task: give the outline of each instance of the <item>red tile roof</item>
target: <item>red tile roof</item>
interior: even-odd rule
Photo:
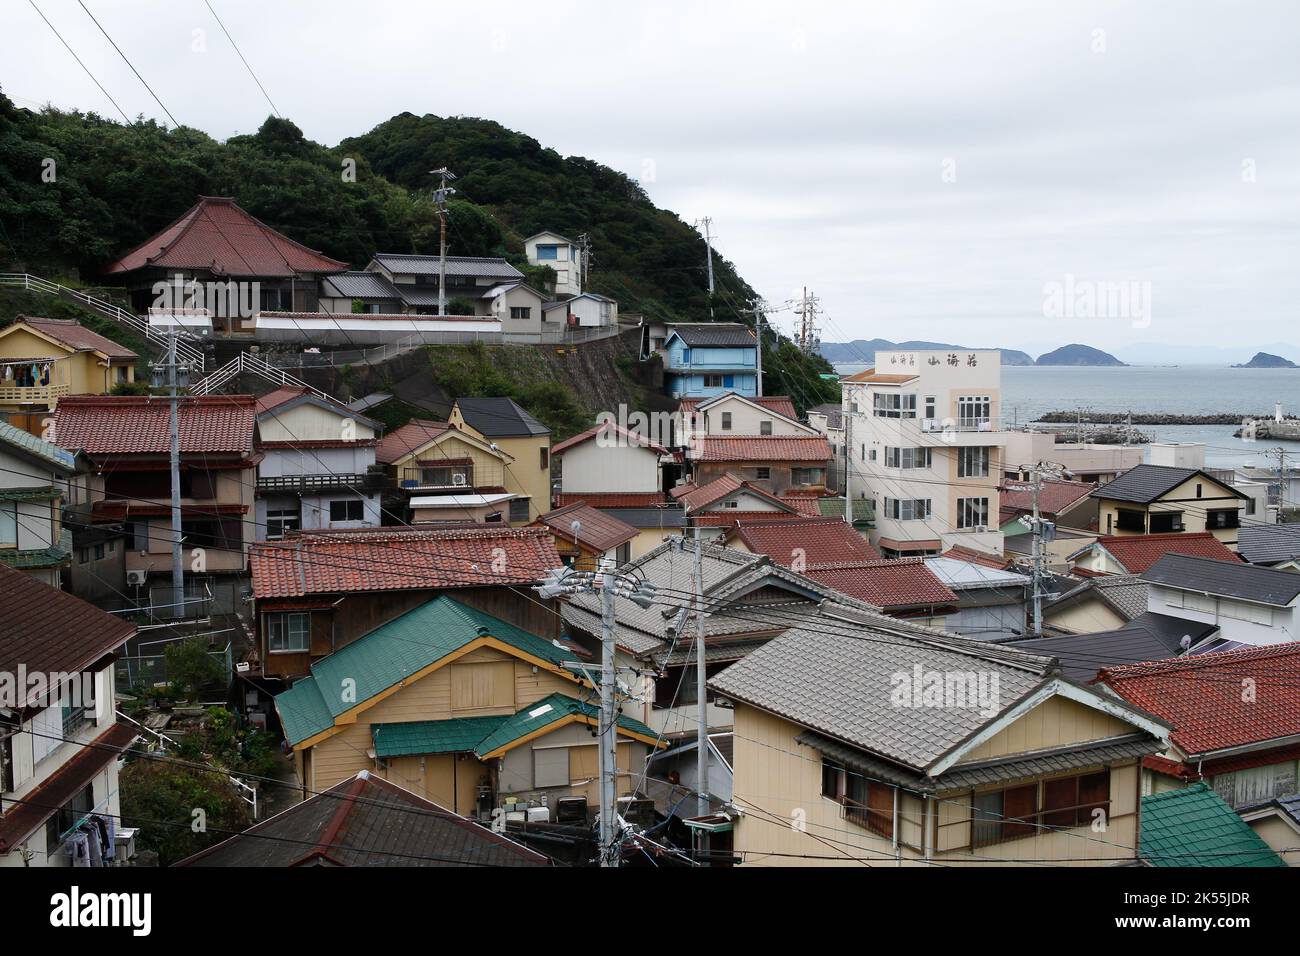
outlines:
[[[1039,506],[1041,514],[1054,516],[1082,499],[1086,499],[1098,485],[1094,482],[1081,482],[1049,479],[1042,482],[1039,494]],[[1019,513],[1031,513],[1033,506],[1033,492],[1031,483],[1007,480],[1001,488],[1000,509]]]
[[[661,454],[668,454],[668,449],[639,434],[610,421],[606,421],[556,444],[551,450],[552,455],[560,456],[569,449],[590,440],[598,438],[602,441],[618,445],[634,445],[645,447]]]
[[[347,270],[347,265],[308,248],[271,228],[247,213],[231,197],[199,197],[199,202],[169,226],[105,268],[105,274],[125,273],[148,267],[172,269],[210,270],[213,274],[229,276],[289,277],[301,274],[330,273]]]
[[[791,399],[787,396],[738,396],[746,400],[757,404],[769,410],[792,420],[798,421],[798,415]],[[679,410],[683,415],[693,413],[700,405],[713,402],[725,396],[719,396],[715,398],[684,398],[680,400]]]
[[[944,552],[942,556],[970,563],[997,569],[1004,570],[1011,566],[1012,562],[1003,556],[960,545],[954,545]]]
[[[69,396],[59,400],[54,417],[54,433],[60,446],[84,451],[89,455],[167,455],[170,450],[168,401],[160,398],[145,396]],[[256,400],[250,395],[185,396],[178,405],[180,449],[183,454],[253,453]]]
[[[673,489],[678,500],[684,503],[687,511],[703,509],[742,489],[746,488],[761,496],[773,499],[768,493],[752,487],[743,479],[729,472],[704,485],[694,484],[688,491],[680,492],[678,487]]]
[[[443,434],[451,427],[448,423],[431,420],[413,419],[398,428],[386,433],[381,439],[376,452],[376,460],[380,463],[389,464],[417,450]]]
[[[1174,725],[1170,740],[1186,755],[1193,756],[1300,735],[1300,641],[1102,669],[1095,681],[1106,684],[1126,700]]]
[[[828,441],[821,435],[801,436],[743,436],[727,437],[705,436],[693,440],[691,456],[696,462],[745,462],[810,463],[823,465],[833,457]]]
[[[0,673],[15,675],[22,664],[28,673],[76,673],[120,646],[136,633],[137,626],[117,615],[112,615],[73,595],[46,584],[37,578],[0,564]]]
[[[739,522],[726,536],[728,544],[738,540],[752,553],[768,555],[779,564],[788,566],[795,562],[808,565],[880,559],[880,555],[859,532],[839,517],[818,517],[771,521],[757,520]]]
[[[1130,573],[1137,574],[1143,573],[1166,554],[1180,554],[1239,563],[1240,558],[1209,532],[1176,532],[1144,535],[1100,536],[1095,543],[1104,548]]]
[[[283,386],[258,398],[256,402],[256,408],[259,415],[295,399],[305,394],[315,394],[309,389],[304,387],[290,386]]]
[[[954,604],[958,599],[918,557],[847,562],[807,566],[803,573],[813,580],[886,610],[900,608]]]
[[[138,358],[137,353],[105,337],[86,328],[73,320],[64,320],[18,315],[10,328],[21,323],[57,341],[75,351],[95,351],[114,359],[132,360]]]
[[[371,528],[352,531],[308,531],[279,542],[256,543],[250,550],[249,562],[254,594],[257,599],[307,596],[314,594],[532,584],[561,563],[550,531],[545,528],[510,528],[473,525],[450,528]]]
[[[540,516],[534,524],[540,524],[549,528],[559,537],[571,543],[576,537],[578,543],[600,553],[609,551],[639,535],[638,529],[614,516],[601,511],[583,502],[577,502],[559,508]],[[579,522],[579,530],[575,533],[572,528],[573,521]]]
[[[602,492],[600,493],[558,493],[554,496],[556,506],[560,507],[582,501],[595,508],[635,508],[654,507],[669,504],[668,496],[660,492]]]
[[[780,512],[736,509],[721,509],[714,511],[694,512],[690,517],[690,522],[701,527],[731,527],[739,523],[745,523],[752,520],[775,521],[793,521],[805,519],[808,515],[792,512]]]

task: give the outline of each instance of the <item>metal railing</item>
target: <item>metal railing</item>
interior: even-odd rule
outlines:
[[[153,327],[145,318],[126,311],[111,302],[85,292],[30,274],[0,273],[0,285],[23,288],[28,290],[70,299],[112,320],[143,337],[152,345],[161,350],[167,349],[167,330]],[[184,341],[178,341],[176,346],[178,355],[196,369],[202,372],[205,361],[202,349]]]
[[[304,381],[267,362],[251,352],[241,352],[234,359],[212,372],[190,387],[190,395],[209,395],[240,375],[247,373],[256,375],[279,387],[292,387],[306,389],[320,398],[330,398],[325,393],[311,386]]]

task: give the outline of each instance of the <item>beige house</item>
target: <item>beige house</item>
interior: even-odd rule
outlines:
[[[1183,532],[1209,532],[1230,548],[1235,550],[1242,516],[1250,500],[1250,496],[1200,469],[1147,464],[1141,464],[1095,490],[1091,496],[1099,501],[1098,529],[1104,535],[1140,535]]]
[[[73,533],[63,525],[62,504],[70,479],[85,468],[84,460],[62,448],[43,441],[12,425],[0,421],[0,563],[31,574],[52,587],[61,587],[61,570],[71,564]]]
[[[733,848],[744,864],[778,866],[1009,865],[1067,861],[1072,865],[1109,865],[1137,859],[1141,758],[1167,747],[1169,726],[1126,703],[1061,679],[1052,660],[930,632],[885,634],[846,626],[838,631],[795,627],[712,678],[709,686],[735,705]]]
[[[550,430],[511,399],[502,397],[458,398],[452,408],[448,420],[450,424],[479,438],[512,459],[505,471],[504,489],[527,500],[528,515],[524,519],[522,504],[511,514],[520,514],[519,520],[532,521],[551,509],[551,491]]]

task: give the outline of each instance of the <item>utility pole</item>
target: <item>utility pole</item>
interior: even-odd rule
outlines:
[[[1033,469],[1032,478],[1032,521],[1033,603],[1033,624],[1032,633],[1034,637],[1042,637],[1042,529],[1039,503],[1041,488],[1041,468],[1036,464]]]
[[[755,327],[757,343],[756,356],[756,396],[763,397],[763,378],[762,351],[763,345],[762,336],[763,314],[761,301],[755,309]]]
[[[430,172],[434,175],[440,177],[440,186],[434,190],[433,197],[438,210],[440,232],[438,315],[446,315],[446,207],[448,198],[456,192],[454,188],[447,186],[448,182],[457,178],[446,166]]]
[[[816,294],[810,294],[805,285],[796,311],[799,316],[799,325],[796,335],[797,342],[801,350],[810,354],[817,351],[819,344],[819,338],[814,323],[818,308],[818,300]]]
[[[713,235],[711,231],[713,227],[713,220],[706,215],[703,219],[696,219],[695,224],[696,228],[704,226],[704,265],[708,269],[709,283],[709,320],[713,321]]]
[[[847,408],[842,412],[845,432],[844,471],[843,487],[845,499],[844,521],[853,527],[852,498],[851,500],[852,440],[853,403],[850,401]]]
[[[589,234],[583,233],[577,238],[581,259],[579,265],[579,293],[586,290],[589,276],[590,248],[591,242]]]
[[[702,547],[698,523],[694,529],[693,584],[694,594],[696,645],[696,680],[697,702],[697,776],[698,810],[701,817],[709,813],[708,787],[708,718],[706,688],[705,631],[703,610]]]
[[[178,409],[180,397],[179,389],[188,386],[189,370],[187,365],[180,365],[177,361],[178,318],[174,314],[168,330],[166,362],[151,364],[151,383],[156,387],[166,387],[168,391],[169,421],[170,512],[172,536],[172,592],[170,616],[183,618],[185,611],[182,546],[182,523]]]

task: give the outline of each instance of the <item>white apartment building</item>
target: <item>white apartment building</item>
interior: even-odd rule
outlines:
[[[557,276],[554,291],[557,296],[576,296],[582,294],[582,249],[576,242],[554,232],[545,231],[525,238],[525,252],[528,263],[535,266],[543,265],[551,267]]]
[[[875,367],[841,380],[847,464],[851,474],[851,496],[875,499],[875,526],[870,540],[886,557],[937,554],[956,543],[1000,554],[1004,543],[999,528],[999,484],[1004,471],[1006,433],[1001,430],[1000,353],[995,350],[877,351]]]

